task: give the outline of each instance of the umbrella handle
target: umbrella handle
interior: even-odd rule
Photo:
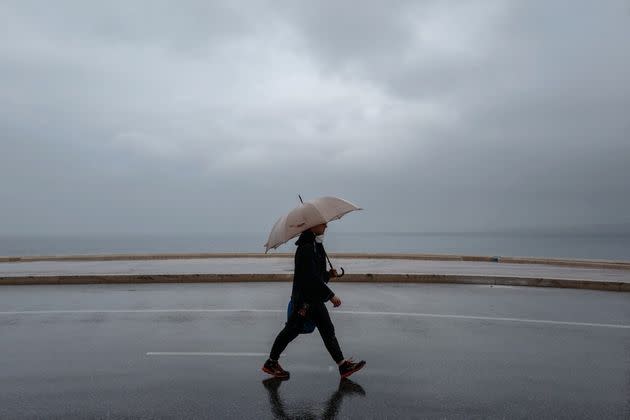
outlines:
[[[327,254],[325,254],[327,260],[329,264],[331,270],[334,269],[332,264]],[[338,275],[337,278],[340,278],[344,276],[345,272],[343,268],[344,267],[340,267],[341,273],[341,275]]]
[[[339,269],[341,272],[341,274],[339,274],[335,277],[337,278],[340,278],[344,276],[345,275],[345,271],[344,271],[343,267],[339,267]],[[332,268],[331,269],[332,271]]]

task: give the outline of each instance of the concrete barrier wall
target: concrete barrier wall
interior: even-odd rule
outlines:
[[[380,253],[376,254],[358,253],[335,253],[329,255],[333,258],[362,259],[395,259],[441,261],[493,262],[498,263],[523,264],[539,264],[586,268],[619,269],[630,270],[630,261],[589,260],[519,257],[471,256],[461,255]],[[51,256],[10,256],[0,257],[0,263],[10,263],[48,261],[122,261],[145,260],[199,259],[222,258],[294,258],[292,253],[274,253],[270,254],[254,253],[189,253],[187,254],[131,254],[97,255]]]
[[[565,279],[485,276],[463,275],[404,274],[348,274],[334,282],[359,283],[388,283],[463,284],[502,285],[519,286],[566,288],[626,292],[630,292],[630,283]],[[193,274],[191,275],[97,275],[55,276],[0,277],[0,285],[47,285],[80,284],[173,283],[221,283],[244,282],[292,282],[292,274]]]

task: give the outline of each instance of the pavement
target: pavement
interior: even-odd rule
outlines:
[[[290,286],[285,283],[218,283],[214,284],[156,284],[32,286],[4,286],[0,295],[0,419],[61,419],[84,418],[139,419],[183,418],[190,419],[340,418],[377,419],[397,418],[476,419],[528,418],[545,419],[630,419],[630,297],[627,293],[504,286],[430,284],[332,284],[344,305],[330,310],[344,354],[365,359],[368,365],[350,378],[353,382],[342,382],[317,333],[300,336],[287,349],[280,361],[292,373],[289,382],[269,381],[260,368],[275,337],[283,325]]]
[[[111,261],[54,261],[12,262],[0,263],[0,277],[79,275],[191,274],[211,273],[216,274],[285,274],[293,272],[293,258],[200,258],[194,259]],[[630,282],[630,269],[587,268],[534,264],[519,264],[484,262],[441,261],[389,259],[352,259],[343,258],[334,260],[335,267],[344,267],[347,273],[364,274],[423,274],[468,275],[563,278],[590,280]]]
[[[172,282],[278,281],[289,281],[293,270],[293,258],[287,257],[237,257],[228,258],[212,257],[214,258],[113,260],[60,260],[5,262],[0,263],[0,284],[125,283]],[[382,258],[334,258],[335,267],[343,267],[348,275],[340,281],[369,282],[444,282],[580,288],[602,290],[630,291],[630,268],[602,268],[564,265],[491,262],[483,261],[458,261]]]

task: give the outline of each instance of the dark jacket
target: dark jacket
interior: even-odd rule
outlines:
[[[307,230],[301,234],[296,244],[298,247],[295,254],[295,264],[292,295],[292,299],[294,304],[323,302],[327,301],[335,295],[327,285],[329,278],[329,274],[326,269],[326,255],[322,244],[315,241],[315,234]]]

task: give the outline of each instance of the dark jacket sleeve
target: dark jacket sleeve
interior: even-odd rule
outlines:
[[[295,270],[296,274],[299,278],[301,289],[306,300],[326,302],[335,295],[326,284],[324,280],[329,276],[323,277],[319,271],[316,264],[315,251],[313,245],[309,244],[305,244],[297,248],[296,255],[296,265]]]

